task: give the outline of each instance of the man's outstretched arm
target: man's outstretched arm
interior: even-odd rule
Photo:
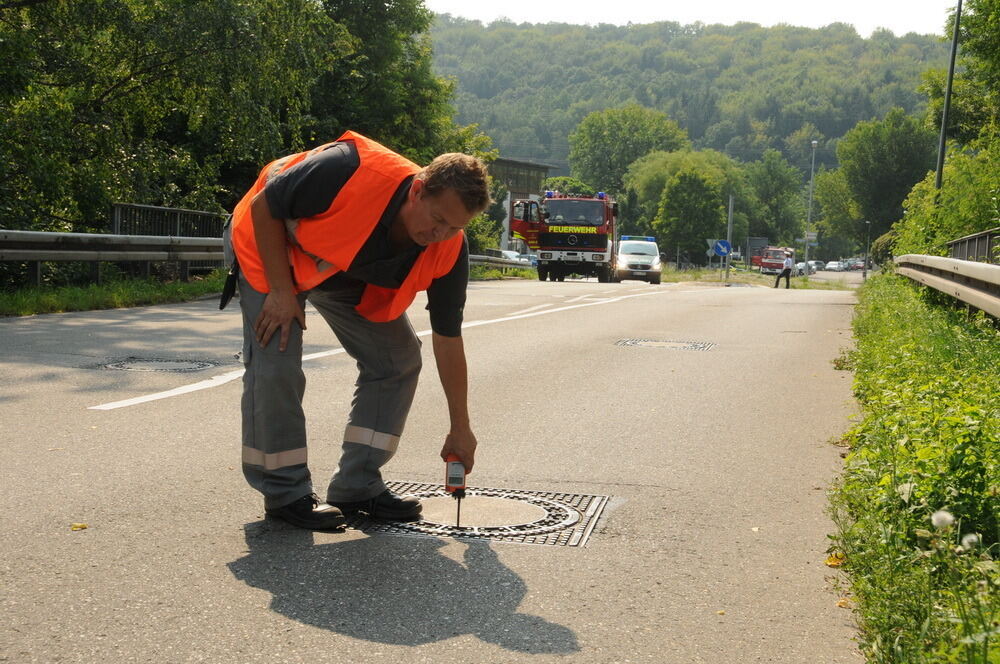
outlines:
[[[457,455],[469,473],[473,469],[477,440],[471,428],[468,407],[468,383],[467,366],[462,336],[452,337],[432,333],[432,342],[437,368],[448,405],[450,420],[450,429],[441,452],[442,460],[450,454]]]

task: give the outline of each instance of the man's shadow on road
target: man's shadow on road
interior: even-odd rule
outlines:
[[[524,580],[501,563],[487,542],[468,542],[463,565],[441,554],[445,541],[431,537],[381,536],[315,545],[312,532],[284,527],[269,520],[245,525],[248,554],[228,565],[234,576],[251,586],[272,592],[271,609],[294,620],[355,638],[395,645],[421,645],[469,633],[509,650],[535,654],[565,654],[578,652],[580,648],[572,629],[516,611],[527,590]]]

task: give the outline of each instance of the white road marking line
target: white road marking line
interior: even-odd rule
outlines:
[[[554,303],[547,303],[538,305],[514,312],[510,315],[515,315],[529,312],[548,307],[554,306]]]
[[[169,390],[104,404],[88,407],[93,410],[111,410],[168,398],[224,385],[243,376],[245,370],[241,369],[223,374],[195,383]],[[481,321],[467,322],[462,325],[464,329],[545,315],[580,308],[606,304],[632,298],[663,293],[694,292],[697,291],[676,291],[664,289],[657,289],[595,301],[568,305],[542,311],[519,312],[500,318]],[[342,347],[302,356],[303,361],[336,355],[346,352]],[[424,330],[417,333],[417,336],[429,336],[432,330]],[[699,292],[713,292],[712,288]],[[718,292],[725,292],[723,288]]]

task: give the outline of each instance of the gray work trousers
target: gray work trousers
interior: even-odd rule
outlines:
[[[414,395],[421,366],[420,342],[405,313],[394,321],[376,324],[359,315],[352,304],[340,302],[321,289],[299,294],[300,305],[308,300],[325,319],[348,354],[356,361],[359,371],[350,415],[343,439],[340,463],[327,489],[327,502],[361,501],[375,497],[386,489],[379,469],[394,456]],[[253,327],[267,295],[255,291],[241,275],[239,282],[244,331],[243,358],[245,369],[242,408],[242,467],[247,481],[264,495],[266,508],[279,508],[313,492],[307,461],[305,417],[301,406],[306,382],[302,367],[302,329],[294,319],[285,352],[278,349],[280,331],[276,331],[265,348],[257,342]]]

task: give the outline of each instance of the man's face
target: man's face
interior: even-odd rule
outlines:
[[[455,190],[447,189],[435,195],[428,195],[421,180],[414,180],[409,193],[407,202],[400,211],[400,217],[409,237],[415,243],[422,246],[446,240],[454,236],[466,226],[474,215],[467,210]]]

